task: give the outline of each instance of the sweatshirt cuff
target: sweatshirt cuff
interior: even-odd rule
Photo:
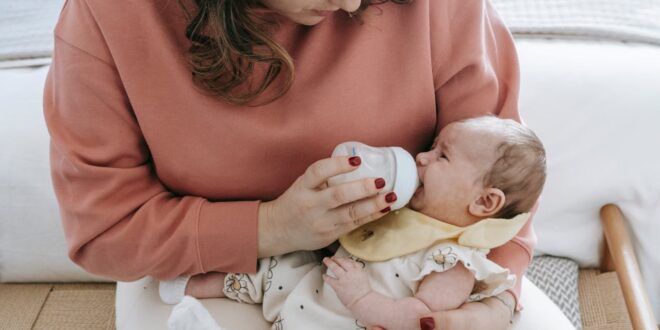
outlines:
[[[257,222],[259,201],[223,202],[210,202],[202,199],[198,217],[197,230],[197,243],[198,259],[202,272],[217,271],[215,272],[255,273],[257,269]]]

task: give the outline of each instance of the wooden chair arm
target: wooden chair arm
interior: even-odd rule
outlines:
[[[604,259],[601,264],[603,269],[609,271],[614,270],[617,274],[631,321],[634,329],[658,329],[658,324],[655,319],[647,294],[630,237],[625,222],[626,221],[620,209],[615,204],[607,204],[601,208],[600,212],[606,243]]]

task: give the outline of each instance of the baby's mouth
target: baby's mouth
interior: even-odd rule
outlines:
[[[416,190],[414,194],[415,195],[416,195],[423,190],[423,184],[420,184],[418,188]]]

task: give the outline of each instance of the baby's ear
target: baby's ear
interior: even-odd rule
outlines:
[[[481,218],[490,217],[494,215],[502,209],[505,204],[506,200],[505,195],[502,190],[495,188],[485,188],[482,193],[477,199],[470,203],[468,211],[472,215]]]

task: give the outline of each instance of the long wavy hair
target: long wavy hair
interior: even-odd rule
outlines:
[[[187,15],[188,21],[185,34],[192,44],[188,51],[188,57],[192,70],[192,78],[196,85],[231,104],[256,106],[269,103],[283,96],[290,88],[294,79],[294,66],[292,58],[283,47],[272,39],[272,22],[260,20],[253,9],[263,8],[259,0],[195,0],[196,7],[193,14],[178,0],[179,4]],[[361,24],[360,14],[368,7],[375,4],[381,4],[389,1],[400,4],[408,3],[414,0],[363,0],[358,10],[350,14],[357,22]],[[276,89],[267,93],[269,96],[258,104],[254,104],[256,99],[266,92],[281,74],[286,75]],[[264,69],[255,71],[258,66]]]

